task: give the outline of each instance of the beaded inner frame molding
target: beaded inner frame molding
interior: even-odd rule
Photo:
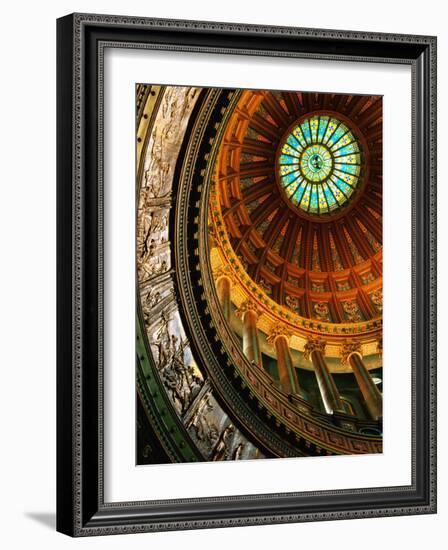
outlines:
[[[57,44],[58,122],[58,446],[57,530],[72,536],[82,536],[169,530],[431,513],[436,512],[436,270],[436,38],[432,37],[187,21],[164,20],[83,14],[74,14],[58,20]],[[153,501],[149,493],[147,501],[110,503],[104,500],[103,393],[103,144],[104,51],[106,47],[232,54],[406,64],[412,68],[412,239],[413,247],[412,270],[412,482],[410,486],[326,491]],[[185,235],[179,234],[177,255],[187,254],[194,280],[194,254],[189,256],[186,246],[188,233],[195,235],[195,222],[185,203],[177,205],[179,219],[185,221]],[[206,305],[194,295],[192,282],[187,276],[183,301],[193,300],[207,316]],[[198,196],[198,216],[202,215]]]

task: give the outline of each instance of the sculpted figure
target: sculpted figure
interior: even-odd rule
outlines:
[[[233,424],[229,424],[223,431],[219,437],[217,442],[213,450],[211,457],[213,461],[220,461],[229,459],[229,454],[232,440],[234,435],[235,429]]]

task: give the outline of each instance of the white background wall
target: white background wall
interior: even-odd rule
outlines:
[[[117,548],[125,544],[129,548],[219,548],[254,546],[261,549],[287,545],[321,548],[337,545],[349,549],[387,548],[396,543],[409,550],[427,546],[442,547],[448,518],[447,413],[444,396],[448,386],[448,373],[443,360],[439,360],[439,511],[436,515],[260,527],[254,527],[73,540],[55,532],[55,220],[55,18],[75,11],[238,22],[439,35],[439,153],[440,159],[439,206],[448,201],[445,168],[448,134],[443,130],[447,120],[448,75],[447,70],[448,37],[443,3],[437,0],[398,2],[379,0],[367,3],[360,0],[295,2],[225,0],[212,2],[174,0],[154,3],[134,0],[29,2],[15,0],[2,6],[0,110],[1,147],[0,164],[0,249],[1,255],[0,318],[1,328],[0,362],[1,372],[0,407],[1,428],[0,503],[1,542],[4,548],[67,548],[73,546],[95,548]],[[439,234],[439,281],[448,281],[445,241],[448,229],[448,216],[440,209]],[[440,314],[439,347],[445,359],[444,337],[447,328],[446,315]],[[444,312],[448,306],[446,285],[439,284],[439,310]]]

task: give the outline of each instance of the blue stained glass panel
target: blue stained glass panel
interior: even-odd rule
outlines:
[[[337,205],[336,201],[327,183],[324,183],[322,187],[328,204],[330,208],[333,206]]]
[[[293,182],[297,179],[297,172],[292,172],[287,175],[283,177],[283,180],[286,185]]]
[[[285,190],[288,196],[291,197],[296,191],[299,185],[300,184],[296,181],[286,187]]]
[[[347,173],[342,172],[338,170],[334,170],[334,174],[348,184],[353,187],[355,187],[358,181],[356,177]]]
[[[296,191],[293,197],[292,198],[297,204],[301,202],[300,201],[305,191],[306,186],[307,184],[306,182],[302,182]]]
[[[329,121],[329,117],[321,117],[320,120],[319,125],[318,134],[317,138],[319,143],[321,143],[325,134],[326,129]]]
[[[347,198],[352,194],[353,190],[353,189],[340,179],[333,175],[331,178],[332,180],[339,189],[345,194]]]
[[[334,157],[339,157],[347,155],[351,153],[355,153],[359,151],[359,149],[356,144],[352,143],[350,144],[342,147],[334,152]]]
[[[346,127],[340,124],[328,141],[328,144],[331,146],[335,145],[343,135],[346,131]]]
[[[319,185],[318,188],[318,198],[319,210],[326,212],[328,206],[326,201],[324,192],[321,185]]]
[[[285,144],[282,149],[282,153],[286,155],[295,157],[299,158],[301,153],[289,145],[287,144]]]
[[[313,143],[316,143],[317,141],[317,135],[319,123],[319,121],[318,117],[315,117],[310,120],[311,138]]]
[[[301,150],[302,148],[299,142],[294,135],[290,134],[287,139],[287,143],[293,148]]]
[[[346,173],[357,175],[359,175],[360,171],[360,167],[357,165],[352,165],[339,163],[335,163],[335,170],[339,170]]]
[[[339,122],[334,119],[331,119],[328,124],[325,135],[323,139],[323,143],[327,143],[329,138],[332,136],[337,127],[339,123]]]
[[[287,155],[281,155],[279,159],[279,163],[282,164],[292,164],[297,162],[297,159],[294,157]]]
[[[306,140],[307,144],[311,144],[311,133],[308,121],[305,121],[307,122],[301,124],[301,129],[304,136]]]
[[[351,154],[343,156],[337,158],[335,162],[345,164],[360,164],[360,155],[356,153],[357,154]]]
[[[310,210],[317,210],[318,206],[318,196],[317,187],[318,186],[314,185],[312,187],[310,199]]]
[[[343,205],[346,200],[346,199],[342,192],[335,186],[333,182],[329,180],[327,183],[330,189],[339,205]]]
[[[295,164],[290,164],[288,165],[282,165],[280,168],[280,174],[283,175],[289,174],[291,172],[296,171],[297,167],[297,165]]]
[[[346,125],[336,118],[325,115],[312,117],[304,120],[292,129],[285,138],[280,149],[281,153],[278,162],[278,174],[287,197],[294,204],[301,209],[313,215],[322,215],[335,210],[346,203],[358,185],[361,172],[361,159],[359,143],[350,129]]]
[[[311,186],[312,185],[308,184],[303,195],[300,205],[306,209],[307,211],[309,203],[310,199]]]
[[[307,143],[305,137],[304,137],[302,132],[300,126],[297,126],[292,132],[293,134],[300,143],[302,147],[303,148],[307,146]]]

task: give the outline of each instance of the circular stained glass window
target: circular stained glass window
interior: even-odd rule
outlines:
[[[280,145],[280,154],[278,160],[278,166],[280,181],[288,199],[297,207],[310,214],[320,215],[333,212],[343,205],[348,201],[358,185],[361,168],[361,160],[360,147],[358,141],[346,124],[331,116],[314,116],[304,120],[292,129]]]

